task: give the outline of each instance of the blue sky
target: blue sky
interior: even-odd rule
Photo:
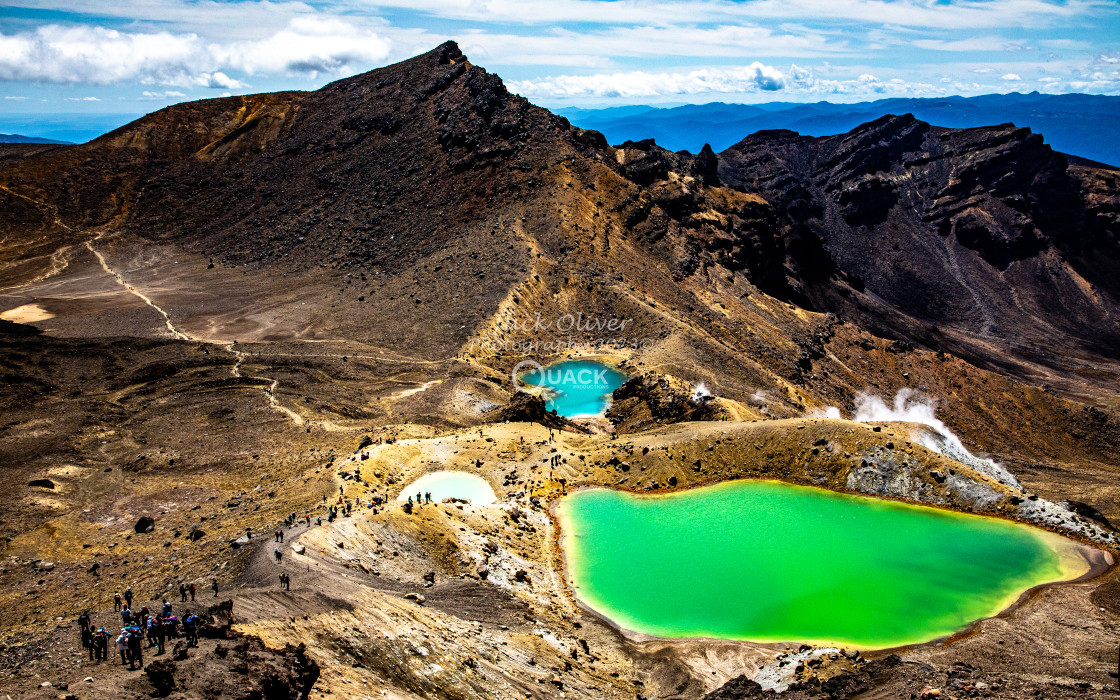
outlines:
[[[1120,2],[1109,0],[711,0],[687,3],[679,0],[242,0],[6,0],[0,11],[0,117],[34,113],[145,113],[181,100],[284,89],[307,89],[418,54],[451,37],[474,62],[502,76],[512,90],[546,106],[795,101],[849,102],[896,96],[968,95],[1015,91],[1120,93]]]

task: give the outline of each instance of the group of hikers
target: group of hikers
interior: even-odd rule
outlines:
[[[127,663],[130,669],[143,668],[143,650],[156,648],[155,655],[164,654],[166,639],[185,639],[188,647],[198,646],[199,617],[185,609],[181,618],[172,613],[172,604],[165,598],[159,613],[153,615],[146,605],[136,611],[132,610],[134,595],[131,585],[126,590],[113,593],[113,610],[121,616],[121,629],[115,636],[104,626],[95,627],[88,610],[81,613],[77,620],[80,630],[82,646],[87,650],[89,660],[98,663],[108,660],[111,646],[116,646],[122,665]],[[179,582],[178,587],[180,602],[192,602],[196,600],[197,588],[194,582]],[[300,517],[293,513],[282,522],[288,529],[304,522],[308,528],[312,525],[312,516],[308,513]],[[282,571],[279,575],[280,588],[290,590],[291,576]],[[284,530],[278,527],[274,531],[274,540],[279,543],[284,542]],[[211,579],[210,586],[215,598],[220,594],[217,579]],[[332,521],[339,513],[339,509],[331,505],[329,509]],[[282,556],[280,548],[274,550],[277,563],[281,562]],[[350,504],[346,503],[341,507],[350,515]],[[248,539],[252,536],[251,529],[246,528]],[[322,517],[316,523],[321,525]]]
[[[157,647],[156,656],[165,653],[165,642],[167,638],[185,638],[188,647],[198,646],[199,618],[188,610],[184,611],[182,619],[172,613],[172,604],[163,598],[161,612],[151,616],[147,607],[143,607],[134,615],[128,607],[133,596],[130,587],[123,595],[115,593],[114,600],[125,603],[118,610],[122,617],[122,627],[114,642],[116,648],[119,653],[122,665],[127,663],[130,669],[143,668],[144,641],[147,640],[147,648]],[[103,625],[94,630],[88,610],[83,612],[77,619],[80,630],[82,646],[87,649],[90,661],[100,662],[107,661],[111,634]],[[214,580],[215,593],[217,587]]]
[[[165,654],[165,643],[168,638],[174,639],[185,638],[188,647],[198,645],[199,617],[185,609],[181,618],[172,613],[172,604],[163,598],[160,613],[153,615],[145,605],[133,613],[132,606],[135,595],[130,585],[125,591],[113,593],[114,612],[121,614],[121,629],[115,637],[103,626],[94,628],[89,611],[83,611],[78,618],[82,645],[88,652],[89,660],[99,663],[108,660],[110,645],[114,645],[120,656],[122,665],[127,663],[130,669],[143,668],[143,649],[156,649],[155,656]],[[328,520],[332,521],[341,515],[350,516],[352,503],[340,495],[337,505],[333,504],[328,507]],[[198,591],[194,582],[179,582],[178,587],[180,602],[194,602]],[[290,528],[300,524],[313,525],[310,513],[300,516],[293,513],[283,521],[284,527]],[[280,572],[279,582],[281,589],[290,590],[291,578],[287,572]],[[284,543],[284,530],[279,527],[274,530],[274,542]],[[431,502],[431,494],[416,493],[416,502]],[[217,579],[212,579],[210,586],[215,597],[220,593]],[[377,496],[368,503],[371,508],[386,501]],[[281,564],[283,552],[277,547],[274,551],[276,562]],[[246,528],[247,539],[252,537],[251,528]],[[322,525],[322,517],[318,517],[315,524]]]
[[[133,595],[132,589],[130,585],[123,593],[117,592],[113,594],[114,612],[121,612],[123,624],[128,624],[134,616],[131,610]],[[194,583],[187,583],[179,582],[178,589],[181,602],[195,602],[197,588]],[[218,597],[219,589],[217,579],[211,579],[210,586],[214,597]],[[138,617],[147,612],[147,608],[142,608],[134,617]]]

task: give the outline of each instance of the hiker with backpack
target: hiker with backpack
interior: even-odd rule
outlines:
[[[140,669],[143,669],[142,643],[143,635],[138,627],[127,628],[127,644],[129,655],[129,666],[130,670],[134,670],[134,663],[138,664]]]
[[[107,661],[107,652],[109,640],[109,635],[104,627],[100,627],[94,635],[94,643],[95,661],[99,663],[103,661]]]
[[[167,627],[162,618],[158,617],[153,621],[153,630],[157,647],[157,655],[163,655],[165,648],[165,641],[167,634]]]
[[[114,612],[120,612],[123,606],[122,603],[122,597],[119,592],[115,592],[113,596],[114,606]]]
[[[176,616],[171,615],[163,618],[164,627],[166,631],[166,637],[172,639],[177,639],[180,637],[179,620]]]
[[[81,641],[83,648],[87,649],[90,662],[94,660],[94,634],[88,626],[86,626],[81,629]]]
[[[121,666],[128,662],[128,633],[127,628],[123,628],[115,641],[116,648],[119,653],[121,661]]]
[[[193,646],[198,647],[197,629],[198,625],[198,617],[187,611],[183,621],[183,625],[188,647]]]

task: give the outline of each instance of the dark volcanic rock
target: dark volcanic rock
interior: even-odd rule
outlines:
[[[1112,523],[1096,508],[1084,502],[1072,500],[1067,500],[1062,503],[1078,515],[1093,520],[1102,525],[1110,529],[1115,529]]]
[[[1002,355],[960,339],[962,335],[1006,341],[1020,350],[1029,344],[1116,357],[1120,354],[1120,330],[1110,319],[1120,294],[1120,257],[1117,250],[1116,198],[1103,171],[1069,167],[1065,156],[1050,149],[1038,134],[1010,125],[958,130],[934,127],[906,115],[884,117],[842,135],[812,139],[783,131],[757,132],[719,155],[719,176],[723,183],[761,196],[775,208],[784,239],[786,264],[809,304],[859,322],[875,332],[992,363],[1006,362]],[[1051,352],[1036,352],[1030,359],[1053,363]],[[960,334],[951,340],[943,332],[949,329]]]
[[[694,401],[692,387],[683,383],[673,383],[653,372],[648,372],[630,378],[612,394],[612,403],[605,416],[622,432],[631,432],[660,423],[672,423],[697,420],[715,420],[719,414],[719,408],[706,397],[701,397]]]
[[[165,697],[171,693],[175,688],[175,681],[174,676],[176,668],[176,663],[168,660],[159,659],[149,662],[145,667],[145,673],[154,690],[154,695],[158,697]]]
[[[749,679],[744,674],[732,679],[714,691],[705,695],[703,700],[739,700],[749,698],[758,698],[763,697],[763,690],[761,685],[754,681]]]
[[[496,410],[494,420],[498,422],[535,422],[554,429],[563,429],[585,433],[590,432],[587,428],[569,419],[546,410],[544,398],[518,390],[513,396],[508,404]]]
[[[4,319],[0,319],[0,334],[4,334],[14,336],[32,336],[40,334],[41,330],[31,325],[12,322]]]

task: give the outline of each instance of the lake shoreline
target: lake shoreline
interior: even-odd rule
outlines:
[[[555,500],[548,511],[556,531],[555,546],[565,590],[575,604],[603,621],[623,637],[637,643],[661,642],[670,643],[680,642],[741,643],[773,649],[782,649],[802,644],[827,647],[854,648],[875,653],[884,653],[931,644],[950,643],[974,635],[983,621],[1009,615],[1043,589],[1090,580],[1111,570],[1117,563],[1111,551],[1048,530],[1035,524],[1005,517],[989,515],[861,493],[807,486],[776,479],[732,479],[697,485],[684,486],[652,493],[623,487],[601,486],[580,487]],[[579,492],[593,490],[622,492],[641,499],[656,499],[698,489],[744,482],[766,482],[794,488],[814,488],[831,493],[953,514],[957,516],[1002,521],[1029,530],[1040,542],[1044,542],[1056,558],[1059,577],[1011,593],[992,607],[992,611],[973,620],[954,632],[916,641],[879,644],[860,643],[848,640],[784,637],[769,637],[702,635],[666,636],[632,629],[614,619],[609,609],[601,610],[583,596],[573,579],[565,538],[578,535],[570,522],[570,514],[564,513],[560,502]]]

